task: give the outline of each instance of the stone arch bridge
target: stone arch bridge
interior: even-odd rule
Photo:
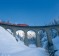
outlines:
[[[47,35],[48,42],[51,46],[53,44],[50,32],[48,31],[51,29],[56,29],[58,32],[58,36],[59,34],[59,25],[55,25],[47,26],[20,26],[7,24],[0,24],[0,26],[4,27],[6,29],[11,29],[15,38],[16,34],[16,31],[19,30],[23,30],[25,32],[25,36],[24,41],[25,45],[29,45],[28,44],[27,40],[28,42],[27,37],[27,33],[29,30],[33,30],[36,34],[36,45],[37,47],[41,47],[40,35],[38,33],[39,30],[43,30],[46,31]]]

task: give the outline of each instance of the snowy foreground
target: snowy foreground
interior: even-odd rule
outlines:
[[[19,41],[19,43],[17,43],[17,40],[16,42],[15,37],[13,37],[10,33],[0,26],[0,56],[48,56],[48,54],[46,50],[42,48],[32,48],[25,46],[23,42]]]
[[[53,39],[54,48],[58,51],[55,53],[55,56],[59,56],[59,36],[57,36],[57,37]]]

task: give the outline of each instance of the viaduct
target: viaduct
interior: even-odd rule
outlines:
[[[49,31],[52,29],[56,29],[58,32],[57,34],[59,35],[59,25],[55,25],[45,26],[20,26],[9,24],[5,24],[1,23],[0,26],[4,27],[6,29],[11,29],[15,38],[16,34],[16,31],[19,30],[23,30],[25,33],[24,44],[28,46],[28,44],[27,40],[28,42],[27,33],[29,30],[33,30],[36,34],[36,45],[37,47],[41,47],[41,43],[40,36],[38,33],[38,31],[43,30],[47,33],[47,36],[48,42],[51,46],[53,44],[51,36],[51,33]]]

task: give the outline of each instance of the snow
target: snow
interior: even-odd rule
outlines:
[[[55,47],[55,48],[59,50],[59,36],[57,36],[53,39],[53,43]]]
[[[57,50],[55,54],[55,56],[59,56],[59,36],[56,36],[53,40],[53,42],[55,50]]]
[[[46,53],[46,50],[42,48],[32,48],[28,49],[23,51],[24,52],[12,54],[11,56],[20,56],[18,55],[23,56],[48,56],[48,53]]]
[[[20,44],[19,44],[16,42],[15,37],[12,36],[9,32],[4,29],[5,28],[0,27],[0,53],[10,53],[18,51],[21,51],[29,47],[25,46],[20,40]]]
[[[36,48],[36,45],[34,44],[30,44],[29,47],[34,48]]]
[[[12,31],[9,29],[7,29],[8,32],[13,35]]]
[[[0,26],[0,56],[48,56],[48,55],[47,51],[43,48],[32,48],[25,46],[23,42],[21,41],[17,42],[15,39],[15,37],[13,37],[10,33]]]
[[[58,50],[55,54],[55,56],[59,56],[59,52]]]

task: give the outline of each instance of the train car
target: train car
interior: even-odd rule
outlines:
[[[17,24],[17,26],[29,26],[26,24]]]

